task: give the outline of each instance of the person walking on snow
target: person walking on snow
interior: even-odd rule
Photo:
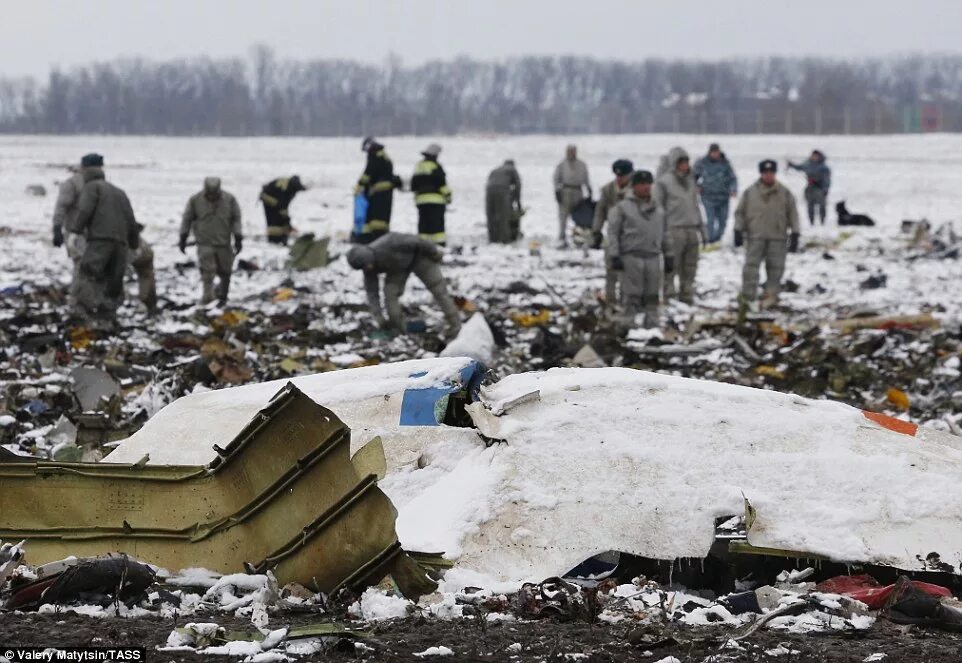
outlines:
[[[68,222],[67,230],[82,235],[85,241],[84,251],[80,261],[74,313],[80,317],[111,324],[115,322],[116,312],[123,300],[124,290],[124,278],[128,262],[128,251],[138,249],[140,226],[136,221],[130,201],[123,190],[106,181],[103,166],[103,156],[92,154],[84,157],[83,175],[85,182],[77,206],[77,215]]]
[[[603,231],[606,220],[611,211],[629,193],[631,176],[634,169],[633,163],[626,159],[618,159],[612,165],[614,179],[602,187],[598,202],[595,207],[592,230],[594,248],[601,248],[603,243]],[[611,268],[610,260],[606,257],[606,279],[605,300],[607,306],[614,307],[618,301],[618,288],[619,272]]]
[[[558,239],[560,248],[567,248],[567,222],[575,208],[586,198],[591,199],[592,193],[588,171],[586,164],[578,158],[576,145],[567,145],[565,159],[558,164],[554,172],[553,181],[555,196],[558,205],[559,231]]]
[[[708,154],[697,161],[694,168],[694,178],[700,194],[705,216],[708,243],[716,243],[723,237],[727,222],[730,199],[737,197],[737,177],[725,154],[716,142],[709,146]]]
[[[620,273],[625,322],[630,325],[638,313],[644,312],[644,327],[649,328],[659,327],[659,299],[662,287],[663,274],[669,274],[673,271],[672,238],[667,229],[664,211],[651,194],[654,179],[650,171],[640,170],[630,175],[631,191],[609,212],[608,223],[609,227],[607,252],[612,269]]]
[[[664,291],[666,301],[678,293],[679,299],[688,304],[693,303],[696,277],[701,245],[706,242],[706,234],[702,219],[697,190],[691,170],[687,152],[682,147],[675,147],[669,153],[669,170],[656,180],[653,194],[655,199],[664,210],[673,256],[673,264],[678,276],[679,285],[676,291],[674,273],[667,274]]]
[[[391,232],[366,245],[355,245],[348,251],[347,258],[348,264],[354,269],[363,270],[369,310],[381,328],[400,333],[405,327],[400,298],[412,273],[420,279],[443,311],[447,326],[446,333],[453,338],[460,330],[461,324],[458,310],[448,292],[447,285],[439,267],[443,257],[443,251],[434,243],[410,234]],[[384,274],[384,297],[388,315],[384,317],[381,301],[379,274]]]
[[[742,277],[742,287],[739,299],[741,317],[757,299],[760,265],[764,260],[766,273],[762,306],[766,307],[775,304],[781,289],[781,280],[785,270],[786,252],[798,252],[799,240],[799,225],[796,201],[791,191],[776,179],[777,165],[774,160],[765,160],[759,163],[760,178],[743,193],[735,212],[735,247],[746,245],[746,254]]]
[[[443,148],[434,142],[421,153],[423,158],[416,166],[411,181],[411,189],[415,196],[415,201],[418,211],[418,237],[442,246],[446,244],[445,220],[446,208],[452,201],[452,194],[446,180],[446,173],[437,159]]]
[[[227,300],[235,255],[242,251],[243,237],[240,209],[235,197],[221,188],[220,177],[207,177],[204,181],[203,190],[190,198],[183,213],[179,244],[180,251],[185,254],[189,235],[193,232],[197,246],[197,255],[202,284],[201,304],[207,304],[216,298],[222,306]],[[218,282],[215,294],[214,284],[215,276]],[[233,238],[233,251],[230,245]]]
[[[813,150],[809,158],[803,162],[798,164],[788,161],[788,169],[802,172],[806,177],[807,183],[804,193],[810,225],[814,226],[817,213],[821,223],[824,227],[827,210],[829,189],[831,185],[831,170],[826,164],[826,156],[819,150]]]

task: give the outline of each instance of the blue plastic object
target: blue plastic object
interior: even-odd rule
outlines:
[[[354,203],[354,233],[358,235],[362,234],[364,225],[366,223],[369,204],[368,198],[362,193],[355,194]]]
[[[471,402],[476,400],[481,381],[486,370],[482,364],[473,361],[460,371],[459,380],[455,382],[448,382],[426,388],[406,390],[403,395],[399,424],[403,426],[439,426],[444,417],[450,395],[467,389]],[[425,372],[411,374],[412,378],[424,376]]]

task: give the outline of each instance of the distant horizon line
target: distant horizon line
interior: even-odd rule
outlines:
[[[340,62],[381,69],[396,62],[399,68],[413,70],[432,65],[465,61],[481,64],[507,64],[527,60],[574,60],[631,65],[643,65],[649,63],[681,63],[689,65],[705,65],[731,63],[785,61],[801,63],[809,62],[853,64],[915,59],[962,59],[962,49],[955,51],[946,50],[928,51],[905,50],[879,54],[839,55],[806,54],[784,55],[779,54],[731,55],[715,57],[659,56],[653,55],[640,58],[622,58],[578,53],[560,54],[536,53],[490,57],[462,54],[426,59],[407,64],[400,54],[389,52],[377,60],[332,56],[309,56],[301,57],[277,54],[273,48],[255,44],[248,48],[246,54],[239,53],[230,55],[191,54],[163,57],[147,55],[119,55],[70,64],[51,64],[42,73],[7,73],[0,68],[0,79],[39,79],[52,73],[77,70],[99,65],[133,62],[162,63],[193,61],[232,62],[250,62],[260,48],[278,63],[293,63]]]

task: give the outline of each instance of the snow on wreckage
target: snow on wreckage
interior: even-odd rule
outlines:
[[[409,550],[444,551],[458,569],[501,581],[538,580],[567,571],[594,554],[614,550],[657,559],[707,556],[718,518],[750,512],[746,544],[849,562],[872,562],[909,570],[926,570],[926,558],[934,551],[957,571],[962,561],[962,488],[958,484],[962,455],[955,437],[840,405],[731,385],[671,377],[627,369],[560,369],[510,376],[480,391],[480,399],[466,407],[470,420],[453,404],[452,393],[473,401],[483,369],[464,357],[406,362],[302,377],[290,382],[307,396],[329,408],[351,429],[353,454],[378,436],[384,448],[386,475],[379,484],[397,507],[400,542]],[[280,381],[190,395],[170,405],[107,457],[105,463],[216,464],[225,447],[285,383]],[[461,490],[477,490],[467,505],[458,498]]]

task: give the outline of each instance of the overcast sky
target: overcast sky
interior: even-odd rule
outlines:
[[[29,0],[3,0],[0,33],[0,75],[44,74],[53,66],[63,67],[122,56],[140,55],[156,59],[202,54],[216,57],[247,54],[251,45],[264,42],[283,56],[298,58],[347,58],[380,63],[390,51],[399,54],[406,65],[464,55],[485,59],[528,54],[573,54],[632,60],[650,57],[711,59],[742,55],[806,55],[851,56],[914,52],[961,52],[962,0],[539,0]]]

